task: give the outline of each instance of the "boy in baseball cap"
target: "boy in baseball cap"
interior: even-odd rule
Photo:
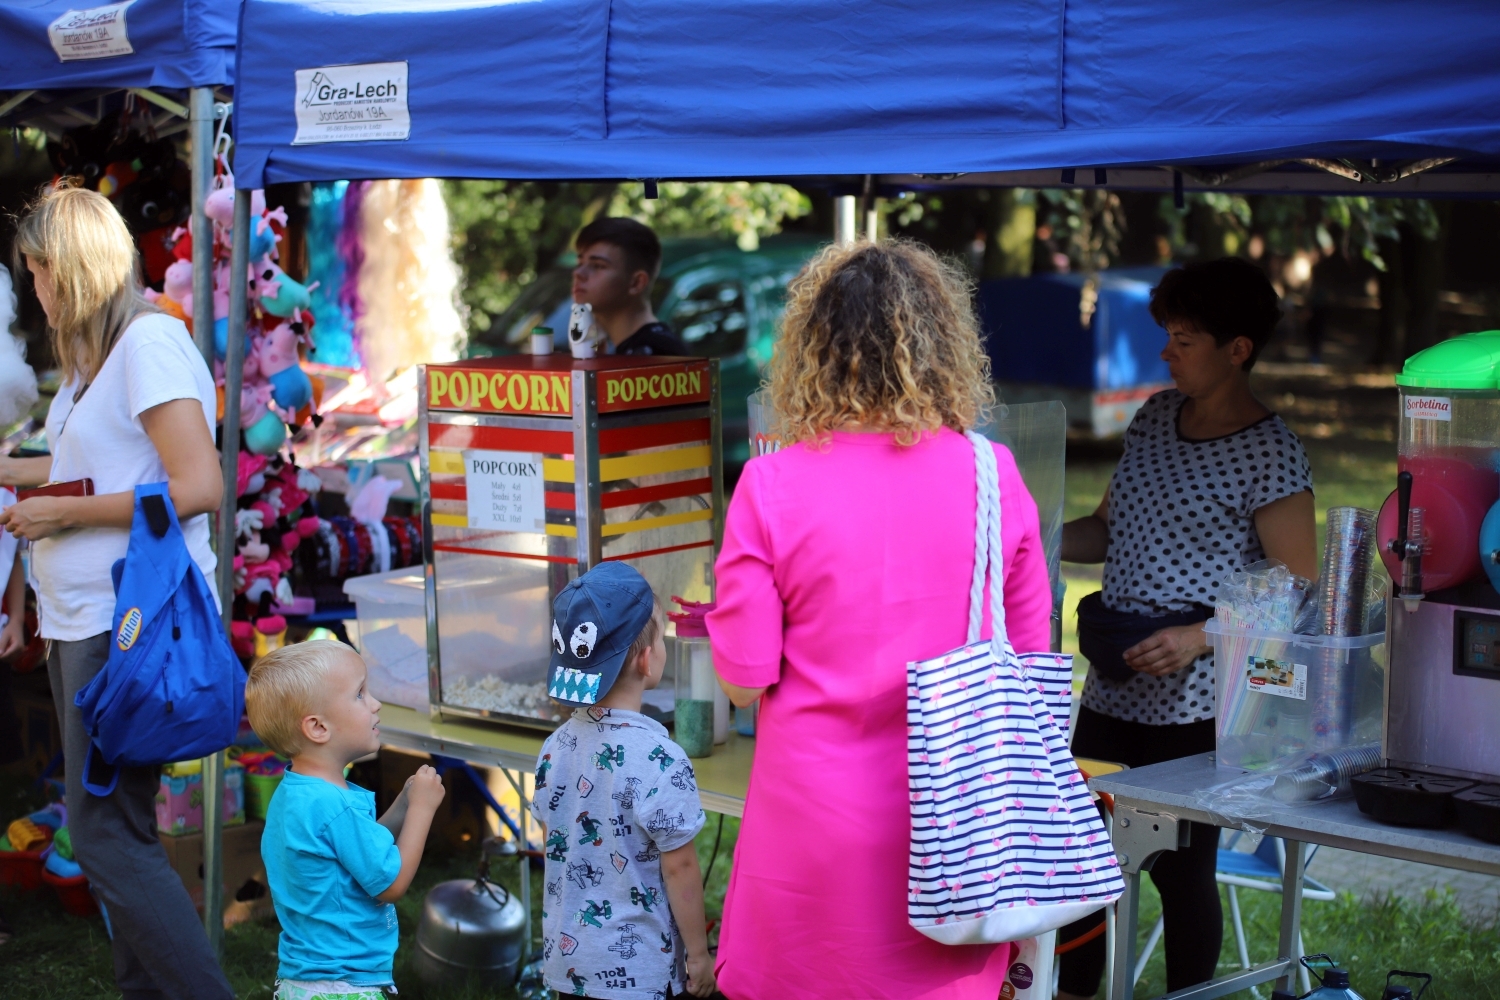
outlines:
[[[674,995],[709,996],[716,985],[707,946],[700,871],[693,839],[705,822],[691,764],[663,726],[641,713],[643,692],[659,685],[665,665],[664,615],[649,585],[634,568],[608,561],[573,581],[554,599],[549,696],[575,708],[571,716],[544,742],[537,766],[532,815],[547,828],[544,915],[544,965],[547,984],[560,993],[609,1000],[637,1000]]]

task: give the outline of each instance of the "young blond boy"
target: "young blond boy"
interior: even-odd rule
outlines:
[[[276,1000],[374,1000],[394,991],[392,964],[399,937],[394,902],[405,893],[418,867],[433,816],[445,794],[441,779],[429,765],[419,769],[385,815],[376,820],[373,793],[345,781],[345,766],[379,749],[379,703],[366,689],[366,664],[355,650],[337,641],[319,640],[285,646],[258,660],[249,673],[245,699],[251,725],[266,745],[292,760],[270,803],[260,849],[281,929]]]

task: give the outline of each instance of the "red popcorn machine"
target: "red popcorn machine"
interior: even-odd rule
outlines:
[[[547,697],[552,599],[569,581],[602,561],[626,560],[650,582],[659,599],[713,600],[713,562],[722,538],[724,509],[718,360],[617,355],[581,361],[566,355],[516,355],[423,366],[419,376],[419,420],[430,707],[434,717],[457,716],[553,729],[569,710]]]

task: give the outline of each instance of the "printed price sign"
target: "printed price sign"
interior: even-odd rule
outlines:
[[[1307,700],[1307,666],[1268,658],[1249,656],[1247,665],[1248,685],[1250,691],[1274,696],[1299,700]]]
[[[545,533],[545,498],[542,454],[483,450],[464,450],[463,455],[467,492],[468,527],[516,532]]]

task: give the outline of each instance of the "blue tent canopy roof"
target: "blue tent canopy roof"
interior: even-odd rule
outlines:
[[[138,88],[182,89],[231,84],[238,0],[135,0],[123,11],[131,53],[93,58],[62,61],[50,42],[48,26],[67,13],[107,5],[83,0],[0,0],[0,90],[64,90]]]
[[[432,176],[543,178],[751,177],[866,174],[938,174],[1182,163],[1238,163],[1316,157],[1500,161],[1500,127],[1492,103],[1500,88],[1500,21],[1487,4],[1454,0],[1353,5],[1341,0],[878,0],[744,0],[732,5],[695,0],[244,0],[238,57],[237,172],[241,185],[313,179]],[[405,61],[408,68],[408,139],[295,145],[296,71],[335,65]]]

